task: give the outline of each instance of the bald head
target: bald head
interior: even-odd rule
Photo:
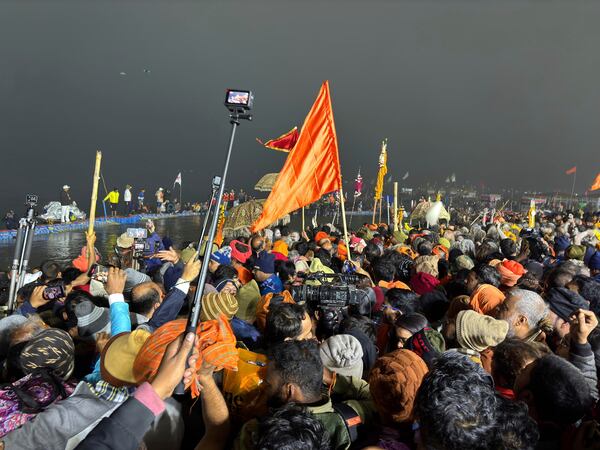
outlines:
[[[131,309],[132,311],[150,318],[155,310],[160,304],[162,300],[163,294],[161,287],[156,283],[149,281],[137,285],[132,289],[131,296]]]

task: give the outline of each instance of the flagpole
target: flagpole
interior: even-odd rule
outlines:
[[[96,214],[97,194],[98,190],[99,178],[102,154],[101,151],[97,151],[96,153],[94,174],[93,175],[93,182],[89,215],[88,234],[90,238],[94,231],[95,220]],[[88,263],[91,260],[93,255],[91,254],[95,250],[88,247],[87,252]]]
[[[305,230],[305,207],[303,206],[301,210],[301,214],[302,228],[302,232],[306,231]]]
[[[344,188],[340,187],[340,201],[342,218],[344,233],[344,238],[347,251],[348,260],[351,260],[350,246],[348,236],[348,232],[346,220],[345,208],[343,199],[344,199],[343,193],[343,189]]]
[[[575,186],[576,180],[576,174],[577,172],[575,170],[574,174],[572,187],[570,199],[570,207],[573,208],[573,199]]]
[[[398,219],[397,215],[398,211],[397,205],[398,189],[398,182],[394,182],[393,186],[394,192],[393,214],[394,222],[393,220],[394,227],[394,231],[398,231]]]
[[[375,222],[376,213],[378,200],[375,197],[374,202],[374,204],[372,220],[372,224],[376,223]]]
[[[352,226],[352,222],[355,208],[356,196],[355,194],[353,197],[353,201],[351,215],[349,226],[351,227]]]

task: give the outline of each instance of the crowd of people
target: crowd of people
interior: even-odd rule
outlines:
[[[514,215],[509,223],[498,214],[486,225],[460,219],[427,228],[391,227],[386,224],[365,224],[351,233],[346,243],[341,232],[331,224],[294,231],[281,226],[211,245],[176,242],[157,235],[151,223],[146,255],[136,255],[134,237],[119,235],[114,253],[101,256],[94,246],[95,236],[89,234],[80,255],[68,268],[47,260],[30,272],[28,282],[18,293],[18,309],[0,321],[0,358],[2,365],[0,395],[0,448],[7,449],[291,449],[591,449],[600,447],[598,371],[600,367],[600,267],[600,216],[590,213],[578,218],[565,214],[540,215],[534,228],[528,228],[525,216]],[[186,323],[197,297],[201,320],[195,332],[186,333]],[[209,270],[206,285],[197,295],[199,273],[204,263]]]

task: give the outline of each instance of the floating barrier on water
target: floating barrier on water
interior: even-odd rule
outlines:
[[[107,219],[103,218],[99,218],[95,220],[95,227],[101,227],[113,224],[133,224],[148,219],[158,219],[179,217],[196,216],[201,213],[187,212],[182,212],[177,214],[141,214],[124,217],[116,217]],[[79,222],[48,224],[38,224],[35,229],[35,235],[43,235],[81,230],[86,230],[88,226],[88,220]],[[10,240],[15,238],[17,230],[0,230],[0,241]]]

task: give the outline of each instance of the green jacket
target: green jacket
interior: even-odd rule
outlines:
[[[338,375],[332,394],[335,399],[349,405],[360,417],[363,424],[372,424],[377,415],[370,395],[368,383],[362,379]],[[315,404],[305,405],[307,411],[311,412],[321,421],[328,432],[331,440],[332,449],[337,450],[350,449],[351,440],[343,419],[333,408],[333,404],[329,395],[324,395],[321,401]],[[258,421],[254,419],[245,424],[235,442],[234,449],[239,450],[250,450],[254,448],[253,437],[258,429]]]

